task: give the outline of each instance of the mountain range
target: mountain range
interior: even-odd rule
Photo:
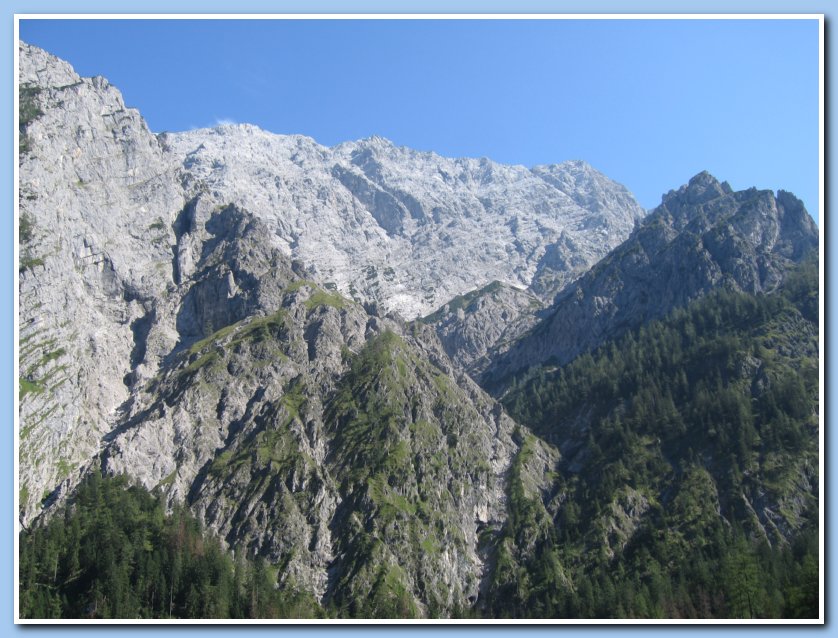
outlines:
[[[377,137],[326,147],[305,136],[273,134],[246,124],[155,135],[105,78],[80,78],[66,62],[22,42],[19,49],[19,512],[26,566],[22,615],[185,615],[201,613],[162,575],[168,608],[134,574],[108,599],[95,578],[79,590],[78,557],[56,559],[50,587],[86,605],[29,594],[49,571],[34,558],[38,535],[70,522],[105,488],[89,488],[91,477],[123,477],[170,515],[184,510],[221,552],[270,565],[267,589],[305,597],[308,613],[350,617],[697,615],[785,615],[809,612],[811,571],[777,567],[810,558],[818,505],[818,230],[799,200],[784,191],[734,190],[703,172],[667,195],[653,212],[642,209],[628,190],[581,161],[529,168],[415,151]],[[698,566],[728,570],[718,597]],[[749,569],[774,576],[740,583],[734,561],[743,556]],[[677,572],[690,577],[678,590]]]

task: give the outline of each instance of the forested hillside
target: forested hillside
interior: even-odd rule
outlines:
[[[817,261],[812,258],[791,274],[776,294],[754,295],[721,290],[558,368],[541,367],[518,379],[503,401],[514,417],[561,450],[562,458],[541,503],[517,503],[514,473],[510,489],[511,513],[520,507],[524,516],[509,516],[511,536],[531,535],[536,540],[516,579],[515,595],[496,598],[497,612],[568,616],[709,617],[817,617],[818,427],[818,370]],[[569,582],[565,588],[538,588],[549,579]]]
[[[177,507],[168,515],[159,496],[138,487],[129,487],[126,477],[104,478],[94,471],[82,482],[70,507],[46,525],[20,533],[20,618],[298,618],[323,616],[319,604],[309,593],[275,589],[276,569],[260,558],[253,560],[228,553],[214,536],[206,533],[196,519],[183,507]]]
[[[514,435],[519,448],[506,484],[508,519],[501,530],[483,529],[481,545],[491,556],[489,582],[474,606],[448,612],[469,617],[788,617],[816,617],[818,601],[817,470],[817,263],[811,259],[791,274],[777,294],[755,296],[722,290],[557,369],[542,368],[517,381],[504,400],[511,413],[535,433],[518,428]],[[287,586],[276,589],[277,568],[260,559],[231,554],[182,507],[167,515],[159,496],[129,485],[124,478],[106,479],[92,472],[62,514],[20,536],[21,617],[355,617],[415,615],[419,612],[391,566],[364,600],[345,597],[355,579],[350,576],[343,594],[324,608],[310,595]],[[437,551],[433,540],[424,541],[417,535],[416,556]],[[363,550],[353,538],[346,547],[348,558]],[[383,532],[371,527],[370,543]]]

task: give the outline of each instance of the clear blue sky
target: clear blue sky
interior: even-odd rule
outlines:
[[[249,122],[276,133],[303,133],[326,145],[379,133],[399,144],[452,156],[486,156],[501,162],[531,165],[581,158],[631,189],[646,208],[659,204],[660,196],[705,168],[737,189],[753,186],[794,191],[817,219],[818,155],[818,33],[816,21],[717,21],[697,20],[667,21],[288,21],[22,20],[20,37],[71,62],[81,75],[103,75],[123,91],[127,104],[139,108],[154,132],[211,126],[221,121]]]

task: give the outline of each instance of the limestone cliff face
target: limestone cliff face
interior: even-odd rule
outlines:
[[[149,489],[162,490],[171,501],[185,502],[236,551],[262,555],[281,568],[281,584],[313,592],[319,599],[341,605],[365,599],[381,580],[401,592],[415,615],[425,614],[430,605],[439,613],[475,601],[487,572],[486,553],[478,538],[478,528],[501,529],[505,515],[504,475],[517,448],[511,438],[513,423],[493,401],[451,365],[431,329],[406,330],[402,323],[370,317],[362,307],[309,281],[291,277],[265,315],[259,312],[227,326],[175,354],[155,378],[136,390],[116,429],[105,437],[105,449],[91,467],[129,475]]]
[[[168,159],[136,110],[126,107],[119,92],[101,78],[79,78],[67,64],[25,43],[20,50],[21,106],[39,114],[29,122],[21,141],[28,147],[20,156],[21,255],[19,269],[20,317],[20,490],[22,511],[27,518],[38,509],[40,500],[99,447],[100,438],[112,427],[115,410],[131,396],[125,376],[172,348],[177,337],[158,330],[152,343],[144,345],[141,337],[154,316],[166,314],[166,297],[172,286],[172,223],[184,203],[175,163]]]
[[[429,313],[454,297],[497,280],[520,287],[529,287],[537,273],[542,283],[538,293],[548,299],[626,238],[644,212],[627,190],[580,161],[533,169],[499,164],[486,159],[452,159],[395,145],[386,139],[374,137],[327,148],[306,137],[275,135],[251,125],[227,125],[165,136],[165,144],[182,162],[188,192],[206,191],[246,209],[264,221],[291,257],[303,261],[312,278],[335,285],[342,294],[361,302],[375,302],[386,311],[396,311],[408,320]],[[543,259],[548,247],[559,241],[565,261]]]

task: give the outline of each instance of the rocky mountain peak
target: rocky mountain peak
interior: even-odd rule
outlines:
[[[181,157],[190,194],[208,188],[221,199],[241,206],[266,221],[291,256],[303,262],[316,280],[333,284],[339,292],[360,302],[378,304],[385,312],[394,311],[409,319],[429,313],[453,297],[497,280],[523,287],[530,286],[548,247],[564,234],[576,245],[583,266],[591,264],[627,236],[644,211],[624,187],[576,166],[577,178],[564,177],[569,168],[554,167],[544,170],[549,180],[520,166],[501,165],[486,159],[448,158],[399,146],[378,136],[328,147],[301,136],[289,136],[236,127],[168,134],[165,142],[175,157]],[[559,287],[582,271],[562,270],[550,279]]]
[[[362,147],[385,150],[398,148],[400,148],[389,139],[379,135],[372,135],[365,138],[362,138],[357,141],[357,145]]]
[[[649,320],[657,319],[718,287],[724,287],[752,294],[770,292],[781,284],[787,272],[818,247],[818,230],[798,199],[791,194],[751,189],[735,192],[706,172],[701,172],[685,185],[664,197],[663,203],[648,216],[630,238],[558,295],[552,308],[530,333],[512,344],[501,345],[489,356],[494,366],[483,377],[487,384],[497,383],[509,374],[538,362],[554,361],[563,364],[609,339]]]
[[[662,204],[669,207],[692,206],[703,204],[731,193],[732,189],[726,182],[722,183],[706,170],[692,177],[688,183],[677,189],[670,191],[662,197]]]

